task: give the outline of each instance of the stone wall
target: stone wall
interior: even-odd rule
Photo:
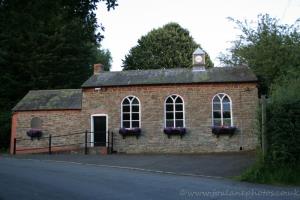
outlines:
[[[238,84],[201,84],[179,85],[141,86],[119,87],[109,87],[96,91],[93,89],[83,89],[82,117],[89,120],[84,120],[84,126],[90,128],[90,117],[93,114],[108,114],[108,126],[109,130],[114,132],[114,149],[119,152],[135,153],[150,152],[175,153],[180,152],[188,153],[201,152],[239,151],[241,146],[245,150],[251,150],[255,149],[257,142],[256,136],[254,132],[256,112],[258,102],[256,85],[253,83],[242,83]],[[216,137],[211,131],[212,118],[211,103],[213,96],[218,93],[225,93],[229,95],[232,101],[233,119],[233,123],[238,129],[237,133],[231,137],[227,135]],[[163,133],[164,123],[164,104],[165,98],[172,94],[177,94],[183,97],[185,105],[185,122],[188,133],[182,139],[178,136],[172,136],[169,138]],[[124,140],[118,133],[121,123],[121,102],[127,95],[132,95],[138,97],[141,103],[141,122],[142,136],[137,139],[134,137],[126,137]]]
[[[114,133],[114,148],[117,152],[136,153],[148,153],[152,152],[159,153],[178,153],[239,151],[241,146],[244,150],[254,150],[257,144],[257,137],[254,132],[256,123],[256,114],[258,101],[256,85],[251,83],[228,84],[219,84],[200,84],[178,85],[142,86],[118,87],[109,87],[96,91],[92,88],[88,89],[83,89],[82,110],[30,111],[18,112],[14,114],[15,127],[15,131],[12,131],[12,139],[15,135],[20,141],[17,142],[17,148],[22,149],[36,147],[47,147],[49,141],[45,140],[20,140],[23,139],[31,139],[26,135],[26,131],[30,129],[30,122],[32,118],[38,117],[43,121],[42,128],[44,136],[53,135],[63,135],[78,132],[83,132],[91,129],[91,115],[96,114],[106,114],[108,117],[108,129]],[[233,123],[238,129],[237,133],[231,137],[227,135],[217,137],[213,135],[211,130],[212,120],[212,97],[218,93],[225,93],[229,95],[232,101],[233,119]],[[169,137],[163,133],[164,125],[164,104],[165,98],[172,94],[178,94],[184,99],[185,109],[185,122],[187,130],[187,134],[181,138],[178,136],[173,136]],[[118,132],[121,125],[121,102],[123,98],[130,95],[138,97],[141,103],[141,123],[142,135],[137,139],[134,137],[126,137],[124,140]],[[84,142],[84,134],[65,137],[53,138],[53,145],[67,144],[71,144]]]
[[[42,148],[46,147],[44,151],[48,151],[48,137],[51,133],[52,137],[52,145],[55,146],[68,145],[82,143],[84,142],[84,129],[83,125],[85,125],[84,121],[85,119],[81,117],[81,110],[54,110],[52,111],[27,111],[14,113],[15,123],[16,123],[15,130],[14,134],[12,130],[12,137],[17,137],[17,153],[23,153],[24,150],[34,148]],[[41,129],[43,133],[42,139],[38,140],[37,139],[31,140],[30,136],[27,136],[26,132],[31,129],[31,120],[37,117],[42,120],[42,125]],[[55,137],[63,135],[71,134],[74,133],[82,133],[80,134],[61,137]],[[43,149],[39,150],[42,151]],[[88,121],[88,119],[85,120]]]

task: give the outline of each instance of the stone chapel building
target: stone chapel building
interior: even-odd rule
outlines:
[[[62,150],[70,148],[82,148],[85,139],[84,132],[88,129],[88,140],[90,149],[97,147],[106,148],[112,143],[114,152],[137,153],[179,153],[224,152],[246,150],[254,150],[257,144],[257,137],[254,133],[258,100],[257,87],[257,78],[248,67],[217,67],[205,70],[205,54],[200,48],[193,53],[193,68],[164,69],[109,72],[104,72],[101,64],[94,64],[94,73],[87,81],[83,83],[81,89],[39,90],[29,91],[26,95],[13,109],[11,141],[11,152],[13,152],[13,142],[17,137],[16,148],[17,153],[27,153],[47,151],[48,140],[42,140],[51,134],[53,150]],[[40,140],[33,137],[42,136]],[[42,135],[33,135],[37,133]]]

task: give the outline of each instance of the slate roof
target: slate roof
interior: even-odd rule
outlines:
[[[28,92],[25,96],[12,110],[15,111],[24,111],[45,110],[50,110],[73,109],[81,109],[82,95],[82,90],[80,89],[62,89],[58,90],[32,90]]]
[[[199,47],[192,53],[195,54],[205,54],[205,52],[201,49]]]
[[[175,69],[139,70],[134,70],[115,72],[103,72],[99,74],[91,76],[82,86],[84,88],[89,88],[107,86],[119,86],[142,85],[181,84],[204,83],[230,83],[253,82],[257,82],[257,79],[253,72],[247,67],[217,67],[203,71],[194,71],[191,69],[185,69],[181,68]],[[28,92],[25,96],[12,110],[16,111],[53,110],[76,109],[81,109],[82,95],[82,89],[61,89],[59,90],[33,90]]]
[[[220,83],[251,82],[256,82],[257,79],[253,72],[247,67],[215,67],[204,71],[194,71],[191,69],[182,68],[172,69],[141,70],[132,70],[116,72],[103,72],[99,74],[91,76],[87,81],[83,83],[82,87],[85,88],[97,87],[106,86],[118,86],[141,85],[149,85],[172,84],[178,84],[201,83]]]

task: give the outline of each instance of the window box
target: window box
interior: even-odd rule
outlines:
[[[230,137],[234,134],[237,128],[234,126],[212,126],[212,133],[216,135],[218,138],[220,134],[221,135],[226,135],[224,134],[230,135]]]
[[[123,139],[127,136],[136,136],[137,140],[138,138],[141,134],[141,128],[120,128],[119,130],[119,134],[122,135]]]
[[[39,140],[42,136],[42,130],[41,129],[31,128],[31,129],[27,131],[27,135],[32,138],[31,139],[32,141],[35,137],[36,138]]]
[[[164,128],[164,133],[169,136],[168,137],[169,139],[171,135],[180,135],[181,139],[186,133],[186,128],[177,128],[171,127],[168,127]]]

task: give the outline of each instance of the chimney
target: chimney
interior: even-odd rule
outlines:
[[[97,75],[103,72],[104,70],[104,66],[101,64],[94,64],[94,75]]]

